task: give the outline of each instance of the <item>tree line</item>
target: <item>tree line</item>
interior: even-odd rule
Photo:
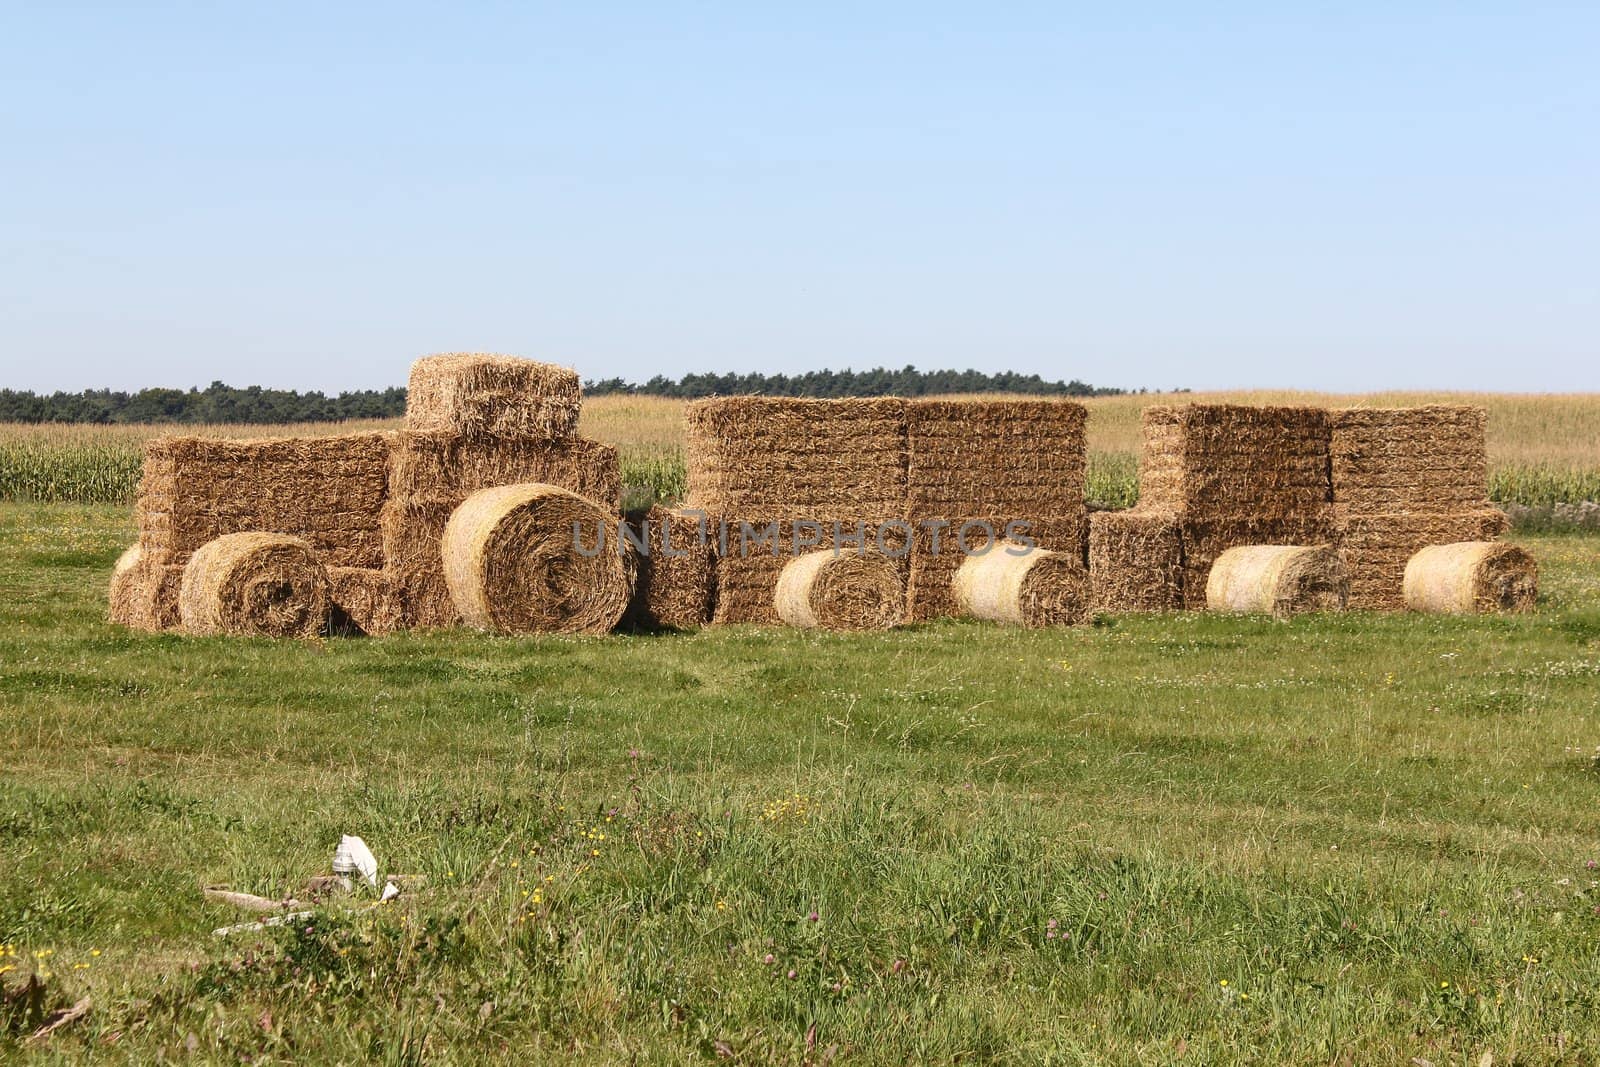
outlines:
[[[345,392],[330,397],[323,392],[231,387],[217,380],[204,389],[149,388],[132,392],[105,390],[43,394],[0,388],[0,422],[125,423],[238,423],[275,424],[398,417],[405,412],[405,387]],[[639,385],[616,378],[585,382],[586,395],[644,395],[691,399],[716,395],[763,395],[788,397],[911,396],[982,392],[1075,397],[1123,394],[1124,390],[1091,386],[1075,379],[1065,382],[1009,372],[990,374],[977,371],[920,371],[909,365],[901,370],[817,371],[800,374],[689,374],[675,380],[658,375]]]

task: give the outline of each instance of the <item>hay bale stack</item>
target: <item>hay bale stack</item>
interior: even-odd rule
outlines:
[[[1481,510],[1489,506],[1487,491],[1486,411],[1480,407],[1435,405],[1401,409],[1344,409],[1331,412],[1331,466],[1333,502],[1341,516],[1416,513],[1437,514]]]
[[[1140,507],[1151,510],[1176,513],[1185,518],[1228,519],[1247,517],[1300,520],[1325,517],[1332,498],[1329,477],[1329,419],[1325,409],[1305,407],[1255,407],[1235,405],[1189,405],[1148,407],[1143,414],[1144,435],[1140,472]]]
[[[1184,607],[1182,543],[1179,522],[1175,514],[1137,509],[1091,514],[1088,545],[1092,600],[1095,610],[1111,612],[1159,612],[1180,610]]]
[[[165,564],[161,558],[146,551],[142,546],[135,544],[123,553],[115,565],[109,587],[109,622],[135,629],[156,632],[173,628],[178,625],[178,595],[183,568]]]
[[[816,549],[836,550],[844,554],[874,553],[892,559],[904,577],[910,552],[910,527],[902,520],[889,520],[884,524],[839,520],[834,521],[715,517],[709,521],[716,548],[713,623],[780,624],[774,598],[779,578],[789,561]]]
[[[622,493],[618,454],[615,448],[577,437],[560,441],[471,439],[431,432],[402,431],[394,436],[389,471],[389,498],[380,515],[384,566],[402,604],[403,625],[420,629],[455,626],[461,622],[445,583],[440,543],[452,513],[474,492],[496,486],[537,483],[557,486],[618,512]]]
[[[905,582],[901,567],[896,560],[875,552],[839,553],[826,548],[789,559],[781,571],[774,595],[774,608],[779,618],[789,626],[847,631],[866,631],[892,628],[906,620]]]
[[[1206,588],[1207,608],[1214,611],[1267,614],[1283,619],[1299,613],[1343,610],[1348,597],[1348,584],[1341,559],[1333,546],[1275,546],[1251,545],[1230,548],[1219,556],[1211,569]]]
[[[1003,541],[986,554],[970,556],[962,562],[951,584],[962,613],[990,621],[1032,627],[1078,624],[1087,621],[1091,613],[1088,576],[1080,557]]]
[[[619,622],[629,603],[633,587],[634,561],[632,550],[618,541],[617,518],[608,508],[556,486],[538,483],[487,488],[472,495],[452,514],[442,540],[444,575],[452,600],[465,622],[477,628],[505,633],[606,633]]]
[[[191,437],[163,437],[147,442],[136,508],[142,549],[179,567],[200,547],[226,534],[249,532],[281,533],[305,540],[329,566],[381,567],[384,558],[378,517],[387,497],[390,433],[367,433],[328,437],[226,440]]]
[[[1143,411],[1143,440],[1140,464],[1140,512],[1174,515],[1179,523],[1183,569],[1182,592],[1185,608],[1205,608],[1205,586],[1213,563],[1228,548],[1253,544],[1286,545],[1323,543],[1334,535],[1329,468],[1330,431],[1328,413],[1321,408],[1224,405],[1154,406]]]
[[[195,551],[184,566],[177,606],[184,631],[197,635],[224,634],[281,637],[310,637],[323,633],[329,618],[328,576],[311,545],[299,538],[275,533],[249,532],[223,535]]]
[[[466,353],[438,355],[416,360],[411,367],[407,397],[407,427],[413,430],[437,432],[448,436],[524,441],[565,439],[575,433],[580,411],[580,380],[575,370],[505,355]]]
[[[823,522],[864,520],[872,523],[903,515],[906,501],[906,404],[894,398],[820,400],[758,397],[730,397],[696,401],[687,407],[685,455],[688,479],[687,505],[734,520],[771,515],[810,518]]]
[[[1082,404],[1064,400],[987,400],[912,400],[907,406],[908,502],[911,518],[1008,515],[1072,517],[1085,511],[1086,410]]]
[[[402,628],[404,620],[403,602],[383,570],[371,568],[328,568],[330,609],[330,631],[337,634],[379,636]]]
[[[1396,514],[1344,516],[1338,527],[1338,546],[1350,579],[1350,608],[1387,611],[1405,608],[1403,588],[1406,568],[1410,558],[1427,546],[1473,541],[1491,541],[1503,535],[1510,528],[1507,516],[1497,509],[1489,508],[1443,514]]]
[[[1439,613],[1527,612],[1534,608],[1538,587],[1537,564],[1529,553],[1517,545],[1492,542],[1465,542],[1424,547],[1409,560],[1404,573],[1403,596],[1407,609]]]
[[[926,518],[914,524],[914,538],[910,555],[908,588],[910,617],[917,622],[964,614],[951,582],[968,557],[986,552],[1009,535],[1027,536],[1038,547],[1084,562],[1087,512],[1064,517],[1052,516],[1032,519],[1026,511],[1009,516],[997,517],[938,519]]]
[[[907,495],[906,402],[893,397],[826,400],[734,396],[696,401],[686,411],[687,504],[725,523],[729,534],[717,550],[714,622],[778,623],[773,601],[778,576],[789,559],[815,545],[794,544],[796,521],[820,523],[831,532],[824,545],[838,547],[831,538],[833,523],[841,524],[847,534],[866,523],[869,549],[881,523],[904,520]],[[779,520],[781,547],[775,551],[758,541],[747,546],[744,523],[761,530]]]
[[[1039,546],[1083,557],[1087,536],[1085,407],[1072,401],[1052,399],[986,401],[933,399],[910,401],[907,406],[907,515],[917,530],[909,571],[909,597],[913,619],[925,620],[959,613],[950,583],[965,557],[953,540],[956,532],[967,526],[977,538],[984,523],[1001,535],[1013,520],[1025,521]]]
[[[710,620],[715,568],[715,534],[703,513],[671,509],[658,505],[642,513],[629,513],[638,543],[648,546],[648,554],[640,557],[633,596],[626,618],[631,625],[650,629],[663,628],[684,629],[701,626]]]

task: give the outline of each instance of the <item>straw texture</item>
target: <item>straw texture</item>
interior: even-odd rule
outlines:
[[[1426,546],[1471,541],[1490,541],[1503,535],[1509,528],[1508,516],[1495,508],[1444,514],[1387,514],[1345,517],[1338,527],[1338,546],[1350,579],[1350,608],[1366,610],[1400,610],[1404,608],[1403,583],[1408,561]]]
[[[148,553],[137,543],[123,553],[114,567],[109,590],[109,622],[135,629],[154,632],[173,628],[178,625],[177,601],[183,568],[164,565],[160,557]]]
[[[193,437],[163,437],[147,442],[136,507],[141,547],[172,565],[183,565],[195,550],[224,534],[251,532],[279,533],[297,537],[309,544],[329,566],[378,567],[384,562],[378,518],[387,496],[390,434],[369,433],[330,437],[224,440]]]
[[[908,582],[911,618],[918,622],[963,614],[951,581],[969,555],[981,553],[1007,538],[1008,530],[1027,537],[1040,547],[1084,562],[1087,515],[1081,508],[1075,515],[1034,518],[1031,511],[1007,516],[958,517],[944,521],[926,519],[917,523],[910,559]]]
[[[702,625],[710,620],[715,568],[714,535],[704,514],[657,505],[641,513],[630,513],[630,523],[639,542],[648,545],[649,554],[640,558],[634,592],[626,618],[631,625],[647,629],[686,629]]]
[[[1344,409],[1331,412],[1331,470],[1334,505],[1340,516],[1414,513],[1435,514],[1481,510],[1489,507],[1487,491],[1486,411],[1480,407],[1435,405],[1400,409]]]
[[[1344,610],[1348,596],[1348,583],[1339,554],[1330,546],[1267,546],[1253,545],[1230,548],[1213,563],[1206,588],[1207,607],[1214,611],[1267,614],[1281,619],[1300,613]]]
[[[1075,624],[1087,621],[1091,614],[1088,577],[1081,558],[1042,549],[1029,549],[1010,541],[1000,543],[987,554],[968,557],[962,562],[953,579],[954,594],[962,612],[987,621],[1032,627]]]
[[[873,523],[904,514],[907,486],[905,401],[893,398],[821,400],[757,397],[733,397],[699,400],[687,406],[685,452],[688,480],[687,505],[734,520],[770,515],[825,521],[864,520]]]
[[[618,542],[617,518],[609,509],[561,488],[543,483],[486,488],[470,496],[451,516],[442,540],[444,576],[453,602],[467,625],[503,633],[606,633],[618,624],[630,601],[634,575],[633,551]]]
[[[223,535],[195,551],[184,566],[177,605],[183,629],[195,635],[224,634],[281,637],[311,637],[324,632],[329,616],[328,577],[311,546],[299,538],[273,533],[248,532]]]
[[[1174,513],[1185,519],[1240,519],[1301,521],[1326,518],[1331,502],[1328,413],[1321,408],[1192,405],[1149,407],[1143,411],[1143,442],[1140,466],[1140,507],[1149,510]]]
[[[1512,544],[1489,542],[1465,542],[1425,547],[1416,553],[1407,564],[1403,584],[1404,603],[1410,610],[1439,613],[1525,612],[1534,609],[1538,587],[1537,563],[1525,549]]]
[[[528,441],[562,440],[575,432],[580,411],[580,380],[575,370],[505,355],[469,353],[429,356],[412,363],[407,394],[407,425],[410,429],[470,438]]]
[[[404,620],[403,602],[384,570],[369,568],[328,568],[330,606],[330,631],[337,634],[378,636],[402,628]]]
[[[1175,611],[1183,608],[1183,568],[1181,531],[1178,519],[1173,513],[1139,510],[1096,512],[1089,516],[1089,568],[1094,609],[1114,613]]]
[[[1086,408],[1067,400],[913,400],[907,404],[908,506],[911,518],[993,515],[1074,516],[1085,512]]]
[[[830,549],[812,552],[790,559],[782,570],[775,590],[774,605],[778,617],[789,626],[847,631],[885,630],[903,623],[906,617],[905,582],[901,566],[894,560],[877,553],[836,553]]]

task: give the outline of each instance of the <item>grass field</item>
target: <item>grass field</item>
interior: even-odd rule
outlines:
[[[1537,615],[1493,620],[1354,615],[1272,621],[1190,615],[1105,620],[1093,627],[1032,633],[954,622],[849,637],[741,627],[662,637],[498,639],[462,633],[300,643],[137,635],[104,624],[104,581],[133,528],[122,508],[10,504],[0,506],[0,940],[0,1060],[52,1009],[90,996],[92,1011],[32,1049],[40,1055],[141,1062],[170,1057],[222,1062],[733,1062],[1306,1063],[1585,1064],[1600,1060],[1600,771],[1600,540],[1546,535],[1526,539],[1543,566],[1545,596]],[[286,930],[222,940],[209,931],[244,917],[200,896],[207,884],[277,895],[324,871],[340,833],[361,833],[388,870],[427,877],[393,904],[332,906]],[[15,992],[40,975],[32,1004]]]
[[[1498,502],[1547,511],[1552,505],[1600,501],[1600,394],[1548,395],[1416,393],[1345,395],[1281,392],[1233,392],[1166,396],[1155,394],[1091,399],[1089,495],[1096,504],[1127,507],[1136,501],[1140,409],[1148,404],[1172,401],[1398,406],[1435,402],[1478,403],[1490,410],[1491,497]],[[143,440],[172,428],[147,426],[31,426],[0,423],[0,500],[94,503],[129,503],[136,483]],[[607,396],[585,402],[581,432],[620,448],[629,506],[680,498],[686,486],[682,455],[682,402],[662,398]],[[338,432],[399,426],[395,423],[312,424],[286,427],[208,426],[183,429],[216,436],[260,436]]]

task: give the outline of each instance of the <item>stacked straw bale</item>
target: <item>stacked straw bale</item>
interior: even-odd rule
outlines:
[[[618,541],[617,519],[610,509],[556,486],[536,483],[488,488],[473,494],[452,514],[442,540],[444,576],[453,601],[469,626],[504,633],[606,633],[620,621],[632,596],[635,562],[632,548]]]
[[[1037,519],[1023,517],[1033,513],[1024,510],[1014,522],[1011,518],[956,519],[944,526],[929,518],[916,523],[909,568],[909,615],[916,622],[965,614],[953,588],[954,577],[968,558],[984,554],[1011,534],[1027,536],[1036,546],[1084,562],[1086,515]]]
[[[1228,549],[1245,545],[1300,545],[1325,543],[1333,538],[1332,496],[1329,475],[1330,430],[1327,411],[1318,408],[1223,405],[1153,406],[1144,410],[1139,504],[1129,515],[1169,517],[1178,524],[1181,560],[1179,588],[1162,587],[1163,574],[1170,573],[1170,555],[1151,557],[1154,568],[1123,555],[1131,571],[1109,573],[1096,581],[1108,592],[1141,589],[1140,599],[1153,602],[1179,600],[1186,609],[1206,607],[1206,585],[1213,563]],[[1166,518],[1143,520],[1151,531],[1161,529]],[[1108,556],[1116,540],[1106,527]]]
[[[177,605],[183,567],[164,565],[136,543],[124,552],[115,565],[109,588],[109,622],[136,629],[154,632],[175,628],[179,622]]]
[[[184,566],[177,607],[184,631],[198,635],[224,634],[281,637],[311,637],[323,633],[329,620],[328,575],[311,544],[289,535],[258,532],[225,534],[194,551]]]
[[[1424,547],[1408,562],[1404,576],[1403,593],[1406,606],[1416,611],[1452,613],[1525,612],[1533,609],[1537,597],[1538,579],[1537,565],[1531,555],[1517,545],[1490,542],[1466,542]]]
[[[956,534],[969,523],[985,523],[1003,538],[1008,524],[1018,520],[1029,523],[1028,535],[1042,547],[1084,560],[1087,536],[1085,407],[1072,401],[1047,399],[989,401],[936,399],[911,401],[906,408],[908,469],[906,514],[917,531],[909,568],[910,617],[921,621],[959,612],[951,583],[964,558]],[[984,548],[979,526],[970,526],[976,549]]]
[[[630,625],[644,629],[689,629],[710,621],[715,571],[715,535],[704,513],[656,506],[642,512],[629,512],[629,521],[638,543],[649,549],[639,560],[633,599],[625,619]]]
[[[331,567],[327,569],[331,610],[330,630],[336,634],[377,636],[401,629],[404,619],[403,602],[383,569]]]
[[[1182,610],[1183,566],[1181,528],[1176,515],[1170,512],[1133,510],[1096,512],[1090,516],[1089,559],[1093,604],[1096,610],[1110,612],[1160,612]]]
[[[511,356],[456,352],[415,360],[410,371],[407,399],[407,424],[410,429],[473,439],[564,440],[575,434],[580,412],[580,380],[575,370]]]
[[[407,429],[394,435],[388,465],[388,496],[380,521],[383,566],[399,607],[399,624],[411,628],[439,628],[459,625],[463,618],[450,596],[444,574],[441,541],[452,513],[470,496],[482,489],[517,484],[546,484],[568,490],[619,514],[622,483],[616,449],[574,436],[579,402],[578,375],[565,368],[505,356],[464,354],[431,357],[414,363],[407,403]]]
[[[221,535],[245,532],[282,533],[309,543],[328,566],[381,567],[384,549],[377,519],[388,493],[389,434],[369,433],[330,437],[228,440],[187,437],[160,437],[147,443],[137,503],[141,548],[167,565],[182,566],[193,552]]]
[[[714,622],[777,623],[773,596],[783,567],[796,553],[796,522],[815,522],[825,527],[824,542],[807,547],[834,547],[833,524],[839,523],[848,537],[865,523],[869,550],[883,522],[904,522],[907,496],[906,401],[893,398],[822,400],[734,396],[696,401],[686,411],[687,506],[706,512],[718,534]],[[744,536],[745,523],[758,532],[777,522],[780,543],[773,548]]]
[[[1031,627],[1078,624],[1087,621],[1092,611],[1089,580],[1081,557],[1002,541],[985,554],[965,557],[951,582],[961,613],[989,621]]]
[[[784,623],[801,628],[821,628],[840,631],[863,631],[889,629],[905,621],[905,581],[902,567],[894,560],[877,552],[841,553],[826,549],[790,558],[782,570],[774,594],[775,612]]]
[[[1348,583],[1341,558],[1333,546],[1274,546],[1250,545],[1231,548],[1218,557],[1210,571],[1206,586],[1207,608],[1214,611],[1268,614],[1281,619],[1300,613],[1344,610],[1348,596]]]
[[[1405,606],[1403,583],[1407,561],[1425,546],[1458,542],[1491,540],[1503,534],[1509,522],[1487,499],[1486,411],[1478,407],[1437,405],[1402,409],[1347,409],[1331,412],[1331,479],[1338,543],[1351,579],[1350,606],[1363,609],[1396,610]]]

